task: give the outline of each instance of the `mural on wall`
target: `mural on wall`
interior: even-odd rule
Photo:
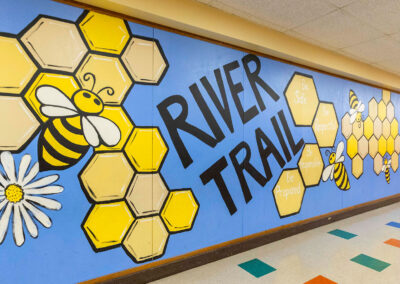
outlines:
[[[4,74],[0,90],[6,94],[0,96],[2,110],[11,116],[21,114],[15,122],[4,128],[11,135],[1,135],[2,165],[8,177],[0,180],[1,213],[0,226],[0,243],[4,239],[11,213],[15,243],[20,247],[24,242],[21,213],[31,237],[38,237],[37,228],[27,210],[45,227],[50,227],[51,220],[38,209],[36,205],[55,210],[62,208],[58,202],[38,195],[54,194],[62,191],[62,186],[48,186],[57,180],[58,175],[51,175],[29,184],[39,171],[65,170],[75,165],[86,155],[90,147],[95,148],[92,157],[79,175],[81,186],[89,201],[93,204],[82,223],[82,228],[95,252],[122,246],[134,262],[143,262],[163,256],[170,234],[191,230],[199,205],[190,188],[170,191],[159,171],[168,152],[168,148],[158,127],[135,126],[123,106],[123,101],[134,84],[159,84],[168,68],[168,62],[157,40],[132,35],[126,21],[86,10],[76,22],[72,22],[47,16],[39,16],[18,35],[1,34],[0,47],[8,56],[6,66],[19,66],[17,71]],[[31,157],[28,153],[21,161],[18,183],[15,176],[13,159],[9,151],[21,152],[32,140],[40,131],[37,147],[38,160],[24,180]],[[149,243],[149,234],[155,235]]]
[[[161,258],[168,258],[396,193],[396,187],[400,139],[395,109],[400,103],[396,94],[284,63],[89,11],[46,0],[15,0],[18,5],[5,4],[5,10],[16,19],[0,18],[0,162],[0,248],[2,255],[13,255],[14,265],[0,257],[3,278],[12,283],[28,282],[43,283],[43,278],[29,277],[47,263],[46,280],[55,283],[77,282],[122,270]],[[32,258],[33,253],[36,259],[18,275],[11,272],[22,267],[18,259]],[[36,240],[26,240],[28,234]]]

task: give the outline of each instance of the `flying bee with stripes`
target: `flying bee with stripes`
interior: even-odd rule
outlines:
[[[350,117],[350,122],[352,125],[355,121],[357,122],[359,127],[361,127],[362,117],[362,112],[364,111],[365,107],[365,105],[359,100],[357,96],[353,90],[350,90],[349,95],[349,101],[350,109],[349,113]]]
[[[103,145],[110,147],[117,145],[121,138],[120,130],[114,122],[100,115],[104,108],[104,104],[99,95],[100,93],[105,92],[110,96],[114,94],[114,90],[110,87],[105,87],[100,90],[96,94],[92,91],[96,82],[95,74],[87,73],[83,77],[85,81],[93,80],[93,84],[91,90],[83,89],[79,89],[72,95],[71,99],[56,87],[48,85],[43,85],[37,88],[36,93],[36,97],[41,104],[40,109],[43,114],[49,119],[45,124],[39,137],[38,148],[39,163],[41,171],[52,170],[61,170],[69,168],[79,162],[87,152],[91,146],[96,147]]]
[[[322,179],[324,182],[328,180],[329,177],[331,180],[335,179],[336,186],[340,189],[345,191],[350,189],[350,184],[348,176],[346,169],[344,165],[344,156],[342,155],[344,148],[344,141],[340,141],[337,147],[336,152],[330,152],[327,150],[326,154],[329,154],[329,164],[324,170],[322,174]]]
[[[389,185],[390,181],[390,173],[391,163],[391,159],[389,159],[389,160],[385,158],[384,163],[382,168],[382,172],[386,173],[385,174],[386,181]]]

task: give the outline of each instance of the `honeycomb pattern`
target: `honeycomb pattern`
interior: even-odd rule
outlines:
[[[400,153],[400,141],[398,120],[395,117],[395,111],[393,103],[391,101],[391,93],[386,90],[382,90],[382,98],[379,102],[373,97],[368,103],[368,109],[364,110],[367,112],[365,119],[359,124],[356,122],[350,124],[350,116],[347,112],[342,118],[341,123],[341,131],[347,142],[347,154],[352,160],[352,173],[354,177],[358,178],[362,175],[363,169],[363,161],[368,154],[373,160],[374,171],[378,176],[382,169],[382,165],[383,157],[387,154],[392,157],[392,165],[397,171],[398,163],[398,156]]]
[[[95,251],[107,250],[121,245],[134,262],[149,261],[162,256],[165,251],[170,234],[191,230],[196,218],[199,205],[191,189],[175,189],[171,191],[159,172],[169,149],[158,127],[137,127],[122,106],[135,84],[159,84],[168,68],[168,62],[158,40],[133,36],[127,23],[121,19],[91,11],[84,11],[76,23],[41,15],[33,21],[17,36],[1,34],[0,39],[0,132],[8,134],[0,136],[0,151],[22,151],[50,119],[41,112],[42,106],[36,96],[37,87],[48,85],[56,88],[71,100],[78,90],[89,90],[98,95],[105,106],[98,115],[108,119],[118,126],[121,135],[118,143],[112,147],[100,145],[91,151],[92,155],[80,172],[79,179],[83,191],[92,205],[82,223],[82,228],[90,244]],[[72,123],[74,127],[81,127],[79,118],[76,125]],[[84,138],[73,136],[78,140]]]

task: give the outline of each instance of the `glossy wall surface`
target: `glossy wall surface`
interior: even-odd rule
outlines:
[[[225,47],[46,0],[28,1],[4,1],[0,13],[0,157],[0,260],[2,283],[68,283],[86,280],[155,261],[168,258],[294,222],[398,193],[398,156],[400,152],[398,125],[400,101],[397,94]]]

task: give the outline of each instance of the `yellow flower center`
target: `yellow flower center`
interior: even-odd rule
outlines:
[[[14,184],[10,184],[5,190],[5,196],[8,201],[14,203],[16,203],[22,200],[24,194],[22,188],[18,185]]]

